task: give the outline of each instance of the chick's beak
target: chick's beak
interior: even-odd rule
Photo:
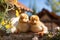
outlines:
[[[28,22],[28,20],[23,19],[24,22]]]
[[[33,22],[36,23],[36,21]]]

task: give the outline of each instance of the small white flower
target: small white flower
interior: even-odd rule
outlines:
[[[59,30],[60,30],[60,27],[57,27],[54,29]]]
[[[11,30],[12,34],[13,33],[17,30],[16,27],[12,27]]]
[[[38,40],[38,38],[39,37],[35,36],[31,39],[34,40]]]

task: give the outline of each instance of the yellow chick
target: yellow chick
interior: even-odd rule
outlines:
[[[20,17],[19,22],[17,28],[18,31],[21,32],[27,32],[29,28],[28,22],[29,20],[29,16],[27,14],[23,13],[19,15],[21,16]]]
[[[30,17],[30,21],[29,22],[31,27],[31,31],[35,33],[43,35],[43,34],[48,33],[48,30],[46,26],[40,21],[38,16],[37,15],[33,15]]]

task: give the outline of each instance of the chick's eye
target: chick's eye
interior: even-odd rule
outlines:
[[[20,19],[23,19],[23,17],[20,17]]]
[[[34,19],[30,20],[33,21],[34,21]]]
[[[35,21],[37,21],[36,18]]]
[[[27,19],[29,18],[24,18]]]

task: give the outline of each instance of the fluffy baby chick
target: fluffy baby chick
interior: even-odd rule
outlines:
[[[38,16],[37,15],[33,15],[30,17],[30,21],[29,22],[31,27],[31,31],[42,35],[49,32],[48,31],[48,30],[46,26],[40,21]]]
[[[27,32],[29,28],[29,27],[28,23],[29,19],[28,15],[24,13],[20,14],[20,17],[19,22],[17,27],[17,31],[20,32]]]

